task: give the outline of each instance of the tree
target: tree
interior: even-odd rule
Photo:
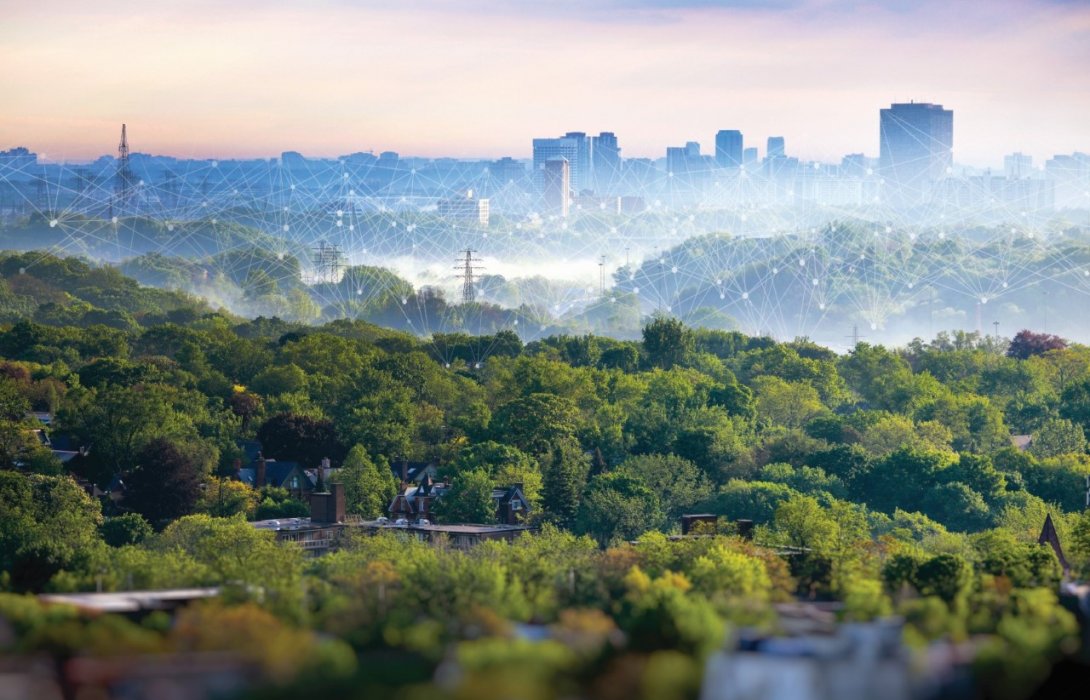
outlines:
[[[821,401],[819,394],[811,385],[803,382],[788,382],[774,376],[760,376],[754,382],[757,398],[756,403],[758,415],[776,424],[792,428],[801,428],[810,421],[828,410]]]
[[[304,390],[307,385],[307,378],[305,372],[295,364],[269,366],[251,379],[251,387],[257,392],[266,396],[274,396],[289,393],[296,393]]]
[[[435,511],[436,518],[445,523],[474,523],[487,524],[496,522],[496,507],[492,495],[492,479],[485,469],[475,469],[461,473],[455,477],[448,492],[436,502]]]
[[[107,518],[100,527],[100,532],[106,544],[115,547],[137,544],[145,540],[153,534],[153,530],[149,523],[140,515],[136,513],[128,513],[123,515]]]
[[[528,453],[536,455],[548,453],[557,442],[574,437],[579,424],[579,412],[575,404],[568,398],[546,393],[532,393],[528,396],[521,397],[500,406],[493,417],[490,431],[495,441],[512,445]]]
[[[258,493],[248,485],[240,481],[223,478],[211,477],[205,481],[196,510],[218,517],[229,517],[239,514],[247,517],[252,515],[258,504]]]
[[[580,501],[589,471],[589,460],[573,439],[559,441],[552,451],[543,456],[543,496],[542,500],[546,517],[558,526],[569,528],[573,526],[579,510]]]
[[[651,366],[666,369],[683,364],[695,348],[695,338],[692,331],[676,318],[658,316],[642,329],[643,349]]]
[[[384,462],[380,464],[372,460],[365,449],[360,445],[355,445],[349,451],[340,470],[334,479],[345,486],[346,512],[370,519],[384,515],[387,508],[397,492],[397,483],[391,471],[386,467]]]
[[[515,447],[492,441],[487,441],[464,448],[444,470],[454,475],[478,468],[484,468],[490,475],[497,489],[521,483],[523,494],[534,509],[539,505],[542,495],[543,480],[540,467],[534,458]]]
[[[1037,333],[1027,330],[1022,330],[1017,333],[1012,340],[1007,350],[1007,356],[1021,360],[1025,360],[1032,356],[1041,355],[1054,350],[1061,350],[1067,347],[1067,342],[1058,336],[1045,333]]]
[[[1085,453],[1087,445],[1087,440],[1082,426],[1064,418],[1052,418],[1044,422],[1038,430],[1033,433],[1029,449],[1031,453],[1040,458],[1054,457],[1066,454],[1077,453]]]
[[[137,466],[125,479],[126,487],[124,507],[143,516],[151,523],[167,522],[191,513],[195,510],[200,494],[202,475],[193,457],[177,447],[172,441],[162,438],[156,438],[148,443],[136,456]]]
[[[297,461],[306,467],[317,467],[327,456],[334,464],[340,464],[344,454],[344,448],[338,439],[332,421],[288,413],[279,413],[266,421],[257,431],[257,440],[261,443],[264,455],[280,460]]]
[[[823,510],[815,498],[803,495],[795,495],[780,504],[776,509],[774,521],[774,529],[782,535],[790,546],[811,549],[819,553],[826,553],[832,551],[840,534],[839,523]]]
[[[640,480],[654,492],[659,495],[661,505],[670,519],[675,519],[697,502],[707,497],[709,486],[705,477],[696,465],[688,460],[672,455],[642,455],[631,457],[619,466],[616,471],[630,475]]]
[[[25,475],[10,471],[0,471],[0,578],[8,577],[8,584],[13,590],[40,592],[49,580],[60,570],[83,570],[103,546],[97,530],[102,520],[99,504],[91,499],[71,478],[36,475]]]
[[[630,540],[651,529],[659,527],[664,520],[658,496],[639,479],[627,474],[613,472],[596,476],[589,484],[580,506],[576,526],[579,532],[590,535],[603,545],[615,539]]]

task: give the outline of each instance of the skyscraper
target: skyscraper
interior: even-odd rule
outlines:
[[[592,168],[594,183],[596,189],[606,188],[619,180],[621,163],[620,150],[617,138],[613,132],[602,132],[597,136],[591,138],[591,148]]]
[[[560,157],[554,157],[544,162],[541,172],[542,178],[542,194],[545,207],[548,213],[566,217],[569,211],[570,203],[570,165],[567,159]]]
[[[781,158],[786,156],[785,147],[785,139],[781,136],[772,136],[767,139],[766,159]]]
[[[543,191],[544,183],[542,175],[546,162],[554,158],[562,158],[568,161],[571,186],[579,189],[587,186],[590,153],[588,140],[585,134],[578,132],[570,132],[561,138],[541,138],[533,139],[533,165],[535,182],[539,189]]]
[[[1020,179],[1029,177],[1032,172],[1032,157],[1028,155],[1018,152],[1004,157],[1004,166],[1005,174],[1008,179]]]
[[[715,145],[715,159],[719,167],[736,169],[741,167],[743,163],[743,134],[737,130],[721,130],[716,134]]]
[[[887,201],[893,204],[910,205],[923,203],[930,196],[934,182],[943,177],[952,164],[952,132],[953,112],[935,103],[893,103],[890,108],[880,110],[880,147],[879,168],[886,182]]]

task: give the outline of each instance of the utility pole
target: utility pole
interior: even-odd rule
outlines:
[[[461,273],[459,276],[462,280],[462,300],[463,304],[475,302],[476,294],[474,284],[475,272],[485,269],[482,267],[473,264],[480,261],[472,256],[476,251],[466,248],[456,260],[455,270]]]
[[[600,286],[600,295],[604,295],[605,291],[605,268],[606,256],[602,255],[600,258],[598,265],[599,266]]]
[[[999,322],[997,321],[993,321],[994,333],[994,339],[998,349],[998,330]]]

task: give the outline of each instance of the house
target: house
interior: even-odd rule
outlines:
[[[257,529],[274,532],[278,541],[295,543],[310,555],[319,555],[332,549],[340,533],[351,524],[346,513],[346,500],[343,484],[330,484],[328,491],[310,493],[311,518],[288,518],[256,521],[250,524]]]
[[[523,493],[521,484],[515,484],[507,487],[493,489],[492,498],[496,505],[496,522],[505,525],[517,525],[527,520],[530,514],[530,506]]]
[[[313,492],[317,482],[317,472],[304,470],[299,463],[292,461],[281,461],[265,457],[259,453],[258,457],[249,468],[240,468],[237,475],[239,480],[258,490],[267,485],[287,489],[290,495],[294,498],[302,500],[306,498]]]
[[[434,481],[431,476],[425,475],[419,485],[404,485],[401,491],[394,498],[388,508],[391,518],[396,521],[404,519],[409,522],[415,522],[429,519],[432,503],[446,493],[449,488],[447,484]]]

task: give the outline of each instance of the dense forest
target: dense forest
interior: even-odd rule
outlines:
[[[861,342],[842,355],[802,338],[787,343],[725,330],[695,329],[666,314],[643,317],[637,340],[558,334],[527,343],[507,327],[482,335],[435,333],[422,336],[346,318],[315,326],[274,317],[240,318],[187,294],[145,287],[111,268],[27,252],[0,261],[0,615],[13,626],[8,651],[105,654],[241,649],[287,697],[307,682],[344,698],[402,689],[468,699],[517,692],[519,697],[696,697],[704,659],[733,629],[776,626],[772,604],[793,599],[840,602],[843,620],[869,620],[896,612],[906,619],[906,642],[919,648],[936,639],[974,642],[977,674],[986,697],[1023,698],[1078,644],[1075,617],[1059,605],[1056,590],[1066,572],[1052,549],[1036,543],[1049,514],[1073,576],[1090,575],[1090,513],[1086,509],[1090,420],[1090,348],[1026,330],[1008,340],[959,331],[893,349]],[[307,514],[308,505],[277,486],[253,489],[235,477],[253,440],[271,456],[315,469],[328,457],[348,495],[348,511],[363,518],[381,517],[399,485],[390,467],[404,461],[432,463],[451,487],[435,514],[440,521],[490,523],[492,488],[519,483],[531,506],[532,533],[463,551],[390,535],[349,537],[337,551],[312,560],[246,521]],[[27,593],[175,587],[219,585],[231,591],[218,602],[189,607],[170,625],[157,615],[139,623],[39,603]],[[720,523],[697,537],[678,537],[681,514],[718,514]],[[548,639],[532,641],[515,632],[528,623],[549,629]],[[453,658],[460,674],[441,683],[438,670]]]

